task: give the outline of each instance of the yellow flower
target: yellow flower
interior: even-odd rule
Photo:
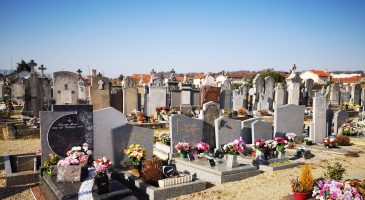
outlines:
[[[136,148],[140,148],[142,146],[140,144],[136,144]]]
[[[134,148],[134,144],[131,144],[130,147],[131,149]]]
[[[131,155],[132,157],[136,157],[137,156],[137,152],[135,151],[133,151]]]

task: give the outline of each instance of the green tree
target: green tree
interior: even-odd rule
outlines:
[[[263,77],[261,78],[265,78],[269,76],[273,77],[277,83],[281,83],[286,84],[285,78],[282,73],[278,72],[279,71],[275,71],[272,69],[267,69],[258,72],[254,74],[253,75],[250,79],[248,83],[249,88],[252,88],[253,86],[253,79],[255,78],[256,74],[259,74]]]
[[[30,66],[23,60],[22,59],[20,63],[17,63],[17,67],[16,71],[18,72],[25,71],[23,70],[30,72],[31,70]]]

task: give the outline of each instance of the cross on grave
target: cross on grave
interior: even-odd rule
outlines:
[[[41,65],[38,69],[41,71],[42,75],[43,77],[44,75],[44,71],[48,68],[44,67],[44,66],[42,63]]]
[[[77,72],[80,77],[81,75],[82,71],[83,70],[79,69],[75,72]]]
[[[34,62],[34,60],[31,60],[28,64],[31,69],[31,73],[33,74],[34,72],[35,74],[34,67],[37,66],[37,63]]]
[[[99,89],[99,90],[103,90],[104,82],[101,80],[98,81]]]

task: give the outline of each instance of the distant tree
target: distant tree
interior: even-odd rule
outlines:
[[[286,84],[285,78],[281,72],[275,71],[272,69],[265,69],[267,70],[260,71],[254,74],[253,75],[248,82],[249,89],[253,87],[253,79],[255,78],[256,74],[259,74],[263,77],[261,78],[265,78],[269,76],[273,77],[277,83],[281,83]]]
[[[17,72],[26,71],[30,72],[31,71],[31,67],[23,60],[22,59],[20,63],[17,63],[17,68],[16,70]]]
[[[233,83],[233,88],[235,89],[239,89],[240,87],[241,85],[242,87],[242,83]]]

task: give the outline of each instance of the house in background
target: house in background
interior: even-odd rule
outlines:
[[[301,73],[300,76],[303,80],[304,81],[308,79],[313,79],[314,81],[314,83],[322,84],[326,84],[331,82],[331,76],[328,72],[327,74],[327,70],[308,70]]]

